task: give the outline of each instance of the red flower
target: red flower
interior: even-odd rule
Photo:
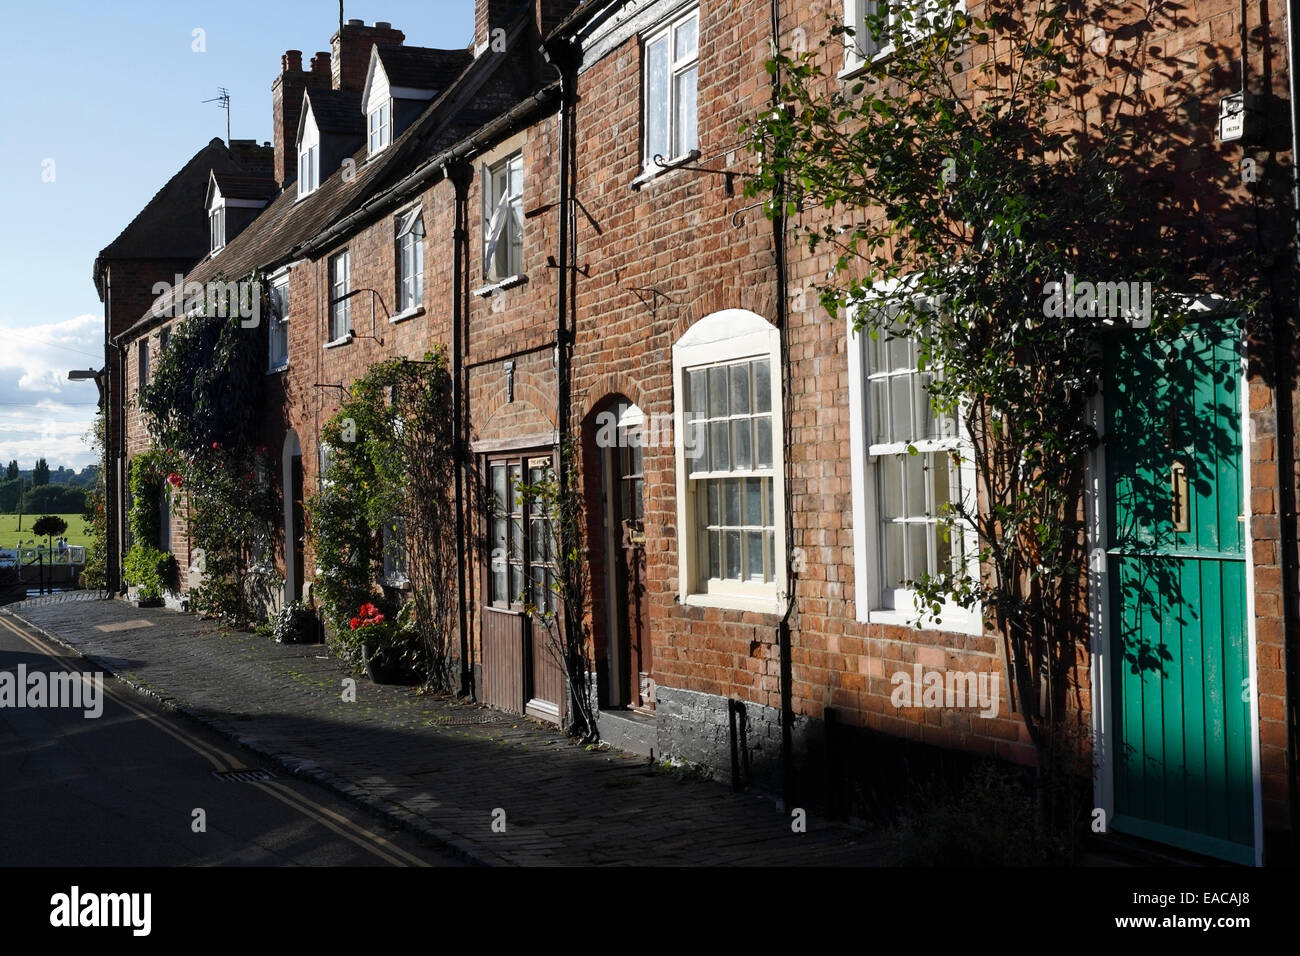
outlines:
[[[182,476],[178,473],[173,471],[169,475],[167,480],[172,485],[179,488],[182,484]]]
[[[245,481],[252,481],[255,477],[254,472],[247,472],[245,475]]]
[[[352,630],[357,630],[360,626],[360,621],[357,617],[353,617],[350,622],[350,626]]]
[[[215,450],[220,448],[220,443],[215,441],[214,440],[211,447]]]

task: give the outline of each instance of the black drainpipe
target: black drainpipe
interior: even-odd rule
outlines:
[[[453,307],[451,320],[453,453],[454,457],[454,491],[456,507],[456,547],[460,657],[459,693],[461,697],[473,696],[475,691],[469,657],[469,640],[467,594],[467,552],[465,511],[466,507],[464,474],[467,464],[464,418],[463,359],[465,348],[463,331],[468,313],[467,301],[468,283],[465,276],[468,236],[468,189],[471,169],[463,160],[444,169],[444,174],[451,182],[455,191],[455,222],[453,234]]]
[[[785,492],[784,511],[786,542],[786,608],[778,627],[778,642],[780,673],[782,792],[783,808],[789,811],[797,802],[793,746],[792,664],[790,618],[795,606],[794,596],[795,572],[791,559],[793,544],[793,523],[791,509],[791,382],[788,360],[788,285],[786,253],[785,183],[779,182],[774,191],[775,215],[771,217],[777,288],[776,316],[780,340],[779,351],[783,400],[782,440],[784,449],[783,462]],[[780,49],[780,0],[771,0],[771,52],[774,57]],[[771,107],[780,109],[781,73],[779,69],[771,73]]]

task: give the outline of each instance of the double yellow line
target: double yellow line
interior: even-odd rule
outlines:
[[[430,864],[329,808],[313,802],[295,791],[285,783],[274,781],[254,781],[250,784],[284,804],[392,865],[426,867]],[[103,691],[119,705],[204,758],[219,772],[250,770],[239,758],[186,732],[156,713],[123,696],[106,684]],[[11,621],[9,616],[0,615],[0,625],[41,654],[52,659],[55,664],[70,673],[78,673],[63,658],[61,650],[20,628]]]

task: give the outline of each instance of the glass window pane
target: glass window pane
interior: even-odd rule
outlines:
[[[644,479],[638,478],[632,482],[632,492],[633,498],[631,511],[633,519],[639,522],[643,517],[643,487]]]
[[[914,438],[911,429],[912,422],[910,402],[911,381],[910,376],[905,375],[890,378],[892,441],[906,441]]]
[[[729,423],[724,421],[710,423],[709,428],[710,432],[709,441],[711,448],[711,466],[713,471],[727,471],[731,470],[729,450]]]
[[[719,500],[720,494],[719,482],[715,480],[707,482],[707,524],[714,526],[720,525],[720,504]]]
[[[675,34],[675,59],[680,61],[696,55],[698,39],[698,17],[692,17],[676,27]]]
[[[770,479],[762,479],[764,486],[766,505],[766,511],[764,524],[770,527],[775,525],[774,492],[774,482]]]
[[[928,373],[913,376],[913,407],[915,418],[913,434],[920,438],[937,437],[937,421],[928,391],[928,386],[932,376]]]
[[[740,525],[740,501],[741,497],[740,480],[736,479],[724,479],[723,484],[723,522],[726,526],[735,527]]]
[[[935,507],[935,515],[939,516],[942,512],[942,505],[951,501],[950,494],[949,473],[950,467],[949,456],[945,453],[937,453],[929,456],[929,465],[933,495],[932,501]]]
[[[773,466],[772,430],[771,415],[755,419],[755,443],[754,468],[767,468]]]
[[[709,380],[709,417],[713,418],[724,417],[728,415],[728,371],[726,367],[713,367],[708,370]]]
[[[543,564],[549,560],[546,550],[547,531],[545,521],[541,519],[533,519],[530,523],[530,534],[529,549],[530,561],[536,564]]]
[[[646,50],[647,91],[645,108],[646,118],[646,158],[652,161],[655,155],[661,155],[668,159],[670,151],[668,140],[669,129],[668,120],[668,109],[669,57],[668,38],[665,36],[649,44]]]
[[[730,414],[735,415],[746,414],[750,413],[750,384],[749,379],[750,365],[746,363],[730,366]]]
[[[897,371],[914,368],[915,359],[913,347],[910,339],[904,336],[895,336],[890,338],[887,345],[889,367],[891,371]]]
[[[745,576],[747,580],[755,582],[763,582],[766,578],[764,566],[764,548],[763,533],[759,531],[748,531],[744,533],[746,568]]]
[[[768,566],[768,580],[775,580],[775,572],[776,568],[775,557],[775,537],[773,531],[768,531],[764,534],[766,545]]]
[[[754,386],[754,412],[769,412],[771,408],[771,396],[770,361],[765,359],[752,362]]]
[[[494,465],[491,470],[494,505],[498,513],[503,513],[507,511],[506,496],[506,472],[504,466]]]
[[[891,431],[889,427],[888,400],[889,379],[871,379],[869,396],[871,424],[870,442],[875,443],[887,443],[893,440]]]
[[[708,565],[708,573],[711,578],[719,578],[721,570],[720,545],[720,540],[721,532],[714,530],[708,533],[708,546],[709,550]]]
[[[903,525],[895,523],[884,523],[882,547],[883,586],[888,589],[901,587],[904,575],[903,564]]]
[[[746,478],[744,482],[743,509],[743,524],[747,526],[760,526],[764,524],[762,487],[763,479],[753,478]]]
[[[521,564],[515,563],[510,564],[510,589],[507,598],[510,603],[518,603],[523,595],[524,585],[523,568]]]
[[[706,417],[707,406],[707,375],[705,369],[692,369],[687,374],[687,388],[686,405],[688,421]]]
[[[902,463],[896,455],[880,459],[881,495],[881,519],[887,519],[903,516],[902,479]]]
[[[924,523],[907,524],[908,556],[909,564],[908,577],[914,581],[933,570],[929,558],[928,545],[931,535],[930,530],[931,526]]]
[[[730,580],[741,580],[741,531],[724,531],[724,564],[725,572],[723,576]]]
[[[746,418],[731,421],[732,465],[733,469],[749,469],[751,465],[751,419]]]
[[[925,469],[929,456],[918,454],[916,455],[903,455],[905,482],[906,514],[911,517],[923,517],[929,514],[930,508],[925,486]]]
[[[684,449],[692,473],[708,471],[710,463],[708,447],[708,425],[702,422],[687,424]]]
[[[698,69],[694,67],[676,76],[675,81],[676,91],[675,154],[680,156],[698,147],[697,91]]]
[[[516,560],[522,558],[523,550],[523,532],[522,521],[517,518],[510,518],[510,531],[511,535],[510,548],[510,558]]]

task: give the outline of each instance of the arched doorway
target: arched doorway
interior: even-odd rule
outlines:
[[[653,663],[647,603],[644,516],[643,446],[646,432],[644,412],[633,402],[616,396],[597,417],[597,444],[600,455],[604,546],[603,578],[607,638],[605,642],[607,685],[603,690],[607,707],[620,707],[647,712],[653,710]]]
[[[285,437],[282,455],[282,470],[284,546],[285,573],[284,596],[285,604],[301,599],[303,587],[303,557],[305,528],[303,501],[304,497],[302,455],[301,447],[295,431],[290,429]]]

